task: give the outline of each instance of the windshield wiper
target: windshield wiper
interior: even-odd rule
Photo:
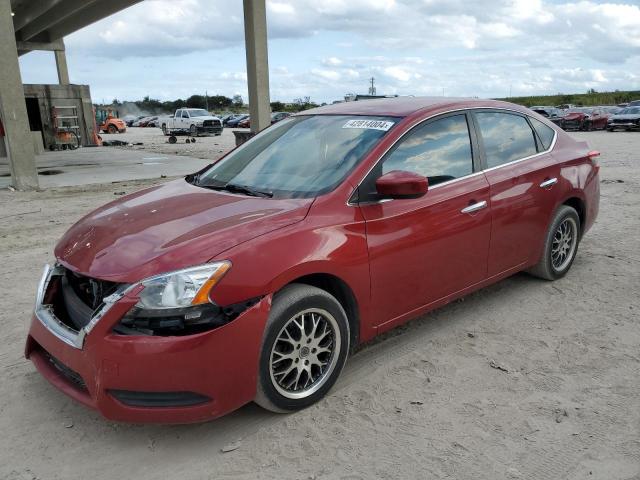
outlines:
[[[215,190],[223,190],[235,193],[239,193],[251,196],[260,197],[264,197],[269,198],[273,197],[273,193],[269,191],[261,191],[248,186],[229,183],[220,185],[206,184],[198,184],[198,186]]]

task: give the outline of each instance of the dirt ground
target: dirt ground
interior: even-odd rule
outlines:
[[[103,140],[119,140],[131,143],[133,147],[116,147],[119,148],[141,150],[163,154],[184,156],[212,160],[219,158],[222,154],[235,146],[235,137],[232,130],[247,131],[247,129],[234,129],[224,128],[221,136],[205,136],[197,137],[195,143],[186,143],[187,136],[177,136],[177,144],[168,144],[168,137],[164,136],[159,128],[153,128],[129,127],[124,134],[101,134]],[[143,143],[143,145],[134,145],[137,143]]]
[[[150,182],[132,182],[31,193],[0,192],[0,247],[4,268],[1,274],[0,321],[4,328],[0,346],[0,479],[228,479],[354,479],[392,478],[415,479],[640,479],[640,153],[640,134],[593,132],[576,135],[602,151],[602,198],[599,220],[582,242],[571,272],[564,279],[550,284],[521,273],[401,327],[365,346],[351,357],[338,383],[325,400],[304,411],[288,415],[270,414],[251,404],[219,420],[191,426],[132,425],[112,423],[75,403],[47,383],[23,357],[23,347],[42,264],[51,260],[54,243],[69,226],[89,210],[114,198],[114,191],[135,191]]]

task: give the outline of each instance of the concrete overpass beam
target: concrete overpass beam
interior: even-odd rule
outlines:
[[[12,178],[12,185],[19,190],[30,190],[38,188],[38,181],[33,144],[31,137],[21,77],[20,73],[13,21],[11,14],[11,5],[10,0],[0,0],[0,117],[3,123],[5,132],[4,140],[6,144]]]
[[[66,52],[64,48],[61,50],[55,50],[54,52],[56,64],[59,83],[61,85],[69,85],[70,83],[69,75],[66,57]]]
[[[252,132],[258,132],[270,125],[270,107],[269,84],[268,54],[267,41],[266,11],[265,0],[244,0],[244,21],[247,67],[251,128]]]

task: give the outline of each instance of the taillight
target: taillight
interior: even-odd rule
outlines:
[[[587,156],[591,161],[594,166],[598,166],[598,162],[597,157],[598,157],[602,154],[599,151],[593,150],[587,154]]]

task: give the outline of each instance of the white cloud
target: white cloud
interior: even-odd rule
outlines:
[[[309,95],[316,99],[332,100],[349,91],[367,92],[367,79],[374,75],[379,93],[450,95],[503,96],[530,93],[580,92],[589,89],[640,89],[640,5],[637,0],[497,0],[474,2],[463,0],[267,0],[272,97],[284,100]],[[147,94],[172,98],[207,89],[230,95],[239,91],[246,97],[242,2],[215,0],[147,0],[66,38],[73,81],[89,83],[97,95],[127,97]],[[29,66],[28,54],[22,64]]]

